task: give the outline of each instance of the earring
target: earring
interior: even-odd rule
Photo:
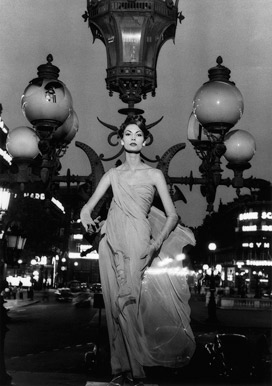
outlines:
[[[143,146],[146,146],[145,142],[144,141]]]

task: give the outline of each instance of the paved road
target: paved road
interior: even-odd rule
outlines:
[[[272,352],[271,347],[271,311],[259,311],[225,310],[217,309],[217,323],[208,322],[208,311],[204,300],[193,295],[190,301],[191,309],[192,327],[196,337],[198,344],[202,345],[213,340],[216,333],[238,333],[248,335],[251,339],[255,339],[262,334],[266,334],[270,340],[270,353]],[[107,370],[102,366],[97,373],[93,373],[79,366],[78,372],[62,373],[54,372],[37,373],[33,372],[18,371],[12,373],[15,386],[29,386],[33,385],[38,386],[55,386],[59,385],[87,386],[87,382],[95,381],[104,382],[109,380],[109,375]],[[180,385],[192,385],[196,386],[214,384],[205,380],[205,366],[201,368],[198,362],[198,368],[191,374],[181,373],[176,376],[173,373],[168,380],[166,374],[156,369],[155,373],[151,371],[148,375],[150,381],[161,386]],[[30,300],[25,299],[15,301],[11,300],[5,305],[12,309],[33,304]],[[64,358],[72,357],[72,351],[67,351],[64,357],[62,352],[55,352],[50,354]],[[102,313],[102,328],[106,328],[104,311]],[[41,301],[39,294],[35,294],[34,301]],[[271,385],[270,381],[267,383],[258,383],[263,386]],[[82,358],[86,352],[86,348],[82,347]],[[203,372],[203,378],[200,377],[201,374],[196,374],[197,371]],[[258,385],[255,380],[254,386]],[[98,318],[98,312],[95,317]],[[248,381],[245,385],[249,385]]]

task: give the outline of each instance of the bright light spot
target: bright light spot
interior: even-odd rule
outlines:
[[[211,252],[212,251],[216,250],[217,247],[215,243],[211,242],[213,243],[209,243],[208,248]]]
[[[180,253],[182,254],[179,254],[176,256],[176,260],[179,261],[181,261],[185,259],[186,257],[184,253]]]
[[[151,267],[146,270],[146,274],[154,275],[158,275],[167,274],[170,276],[187,276],[188,272],[188,270],[187,268],[175,267],[170,268],[168,267],[160,268],[162,267]]]
[[[173,262],[173,259],[168,257],[166,258],[165,258],[159,262],[158,263],[159,266],[162,267],[168,265],[172,262]]]
[[[21,281],[24,287],[31,287],[32,283],[31,282],[31,277],[29,275],[25,277],[17,276],[11,276],[11,275],[6,278],[9,283],[11,283],[12,286],[19,286],[19,282]]]
[[[69,252],[68,257],[71,259],[88,259],[95,260],[99,259],[99,254],[95,251],[93,251],[89,253],[85,256],[81,256],[79,252]]]
[[[52,203],[54,203],[64,214],[65,212],[64,207],[62,203],[58,200],[56,198],[52,197],[51,199]]]
[[[74,240],[82,240],[83,239],[83,235],[81,234],[74,234],[73,237]]]

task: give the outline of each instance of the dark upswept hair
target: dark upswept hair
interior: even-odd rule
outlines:
[[[147,139],[150,134],[147,128],[146,127],[146,122],[145,118],[141,115],[128,115],[126,119],[123,124],[121,124],[119,131],[118,129],[118,134],[119,138],[123,138],[124,131],[129,124],[136,124],[143,133],[144,139],[145,140]]]

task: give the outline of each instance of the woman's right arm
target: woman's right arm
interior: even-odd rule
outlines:
[[[102,176],[102,177],[95,191],[88,201],[87,202],[82,208],[80,213],[80,217],[82,224],[87,232],[90,225],[97,227],[97,220],[96,222],[91,218],[91,214],[94,208],[98,202],[103,196],[105,194],[111,183],[110,182],[109,171]]]

